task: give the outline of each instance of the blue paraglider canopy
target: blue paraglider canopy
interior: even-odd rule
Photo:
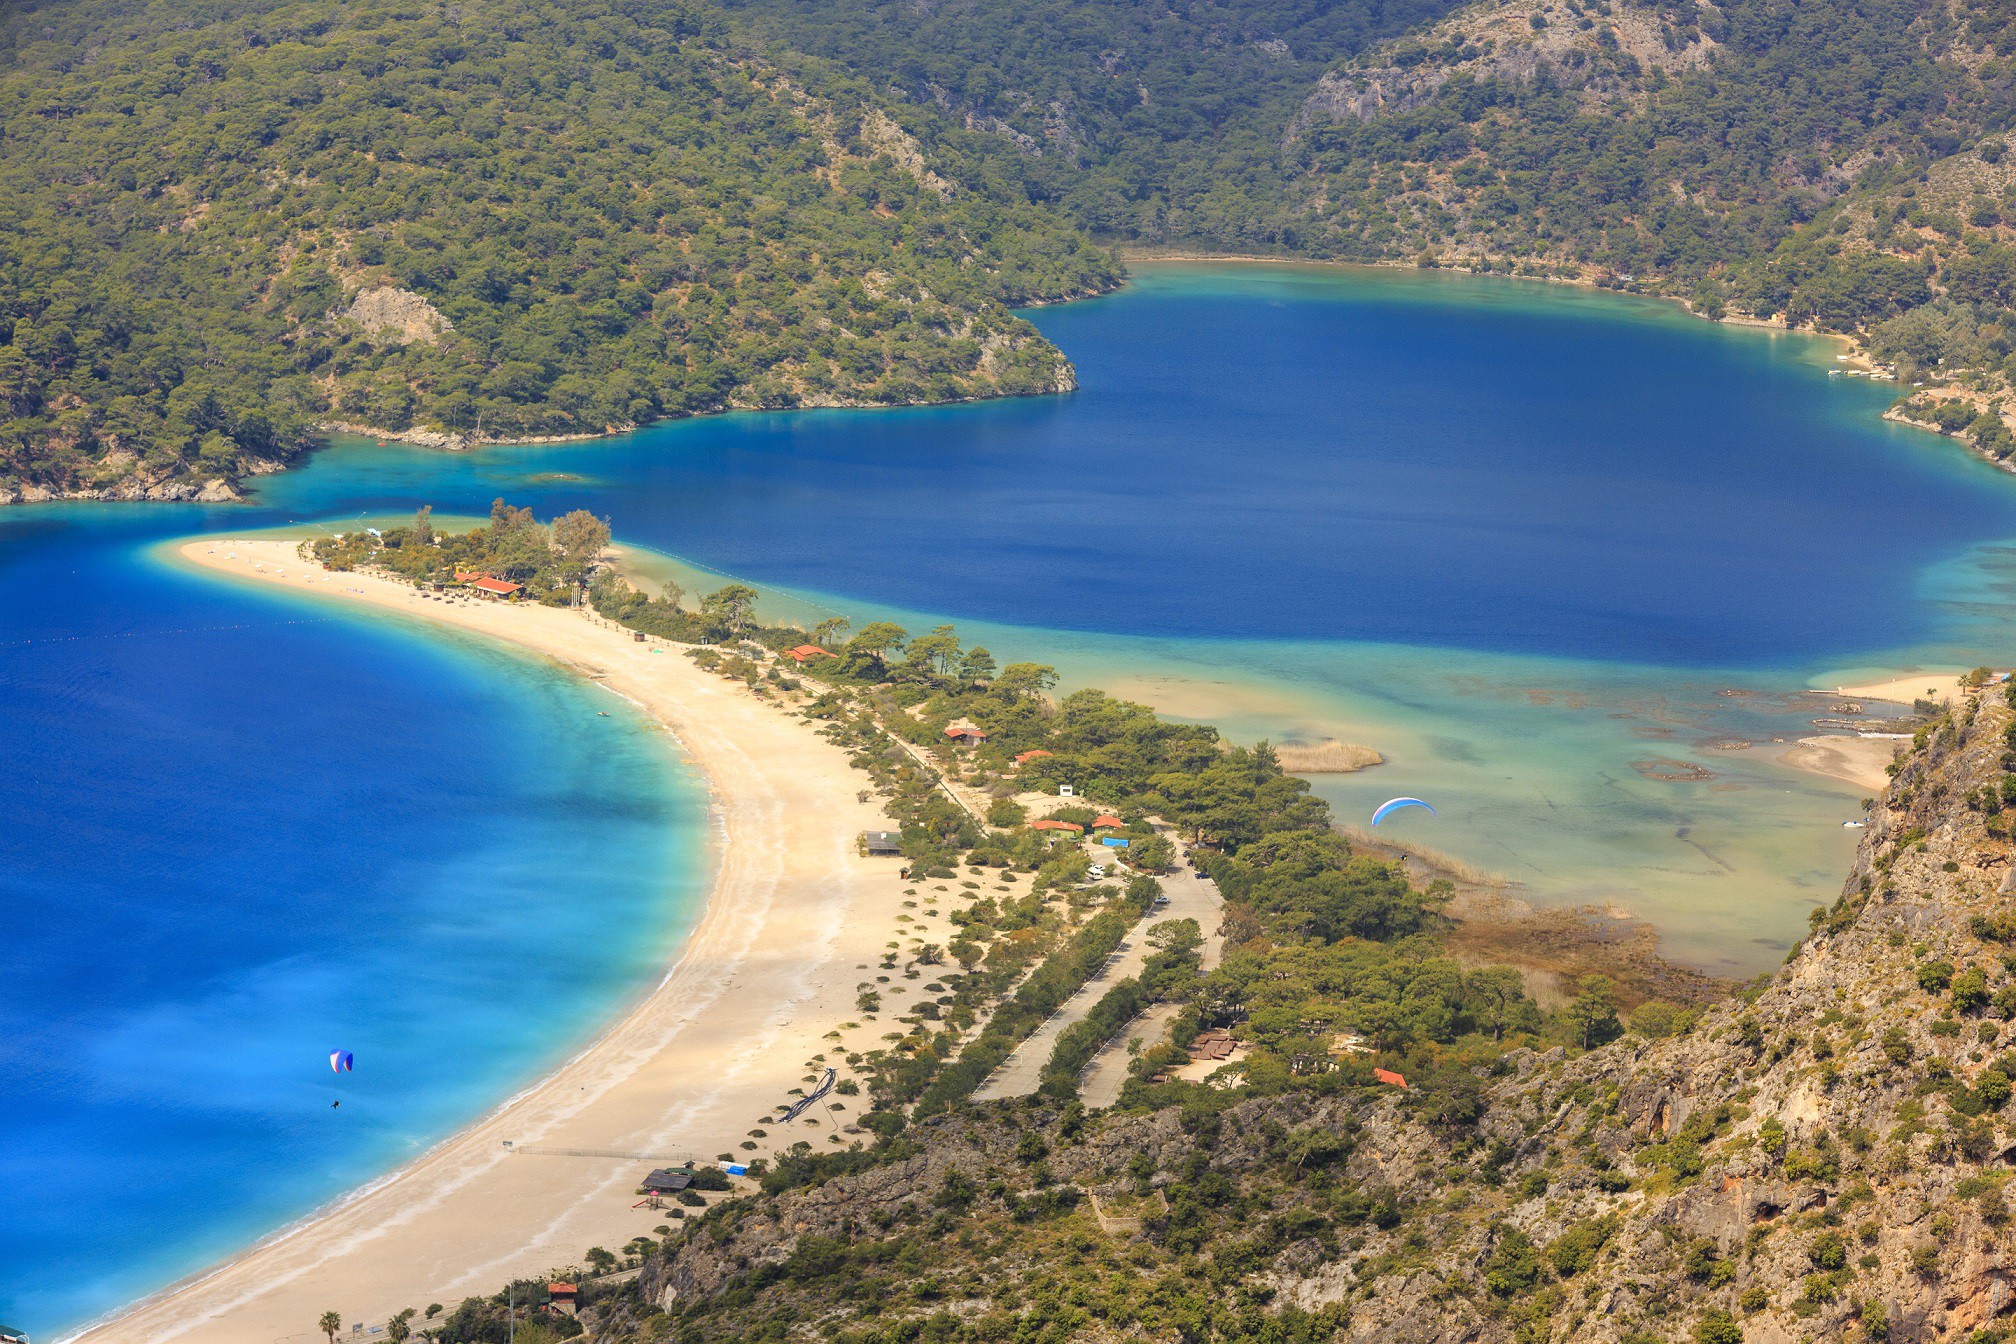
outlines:
[[[1432,806],[1420,799],[1411,797],[1401,797],[1390,800],[1379,807],[1373,815],[1371,824],[1375,827],[1379,825],[1381,821],[1394,812],[1409,807],[1418,807],[1429,811],[1431,815],[1438,815]]]
[[[351,1051],[344,1050],[332,1051],[329,1057],[330,1064],[332,1071],[338,1073],[354,1071],[354,1057]]]

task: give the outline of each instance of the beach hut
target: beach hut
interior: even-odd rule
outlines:
[[[897,856],[901,854],[900,833],[885,831],[871,831],[862,833],[861,842],[864,852],[870,856]]]
[[[693,1181],[693,1172],[680,1168],[663,1168],[654,1170],[647,1175],[642,1184],[644,1189],[651,1194],[676,1194],[689,1188]]]
[[[484,576],[473,581],[469,585],[473,590],[495,599],[511,598],[522,591],[522,585],[492,577]]]
[[[816,658],[833,658],[837,656],[829,650],[816,645],[806,644],[786,650],[784,655],[801,666]]]

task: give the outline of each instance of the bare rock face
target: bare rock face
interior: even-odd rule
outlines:
[[[860,133],[862,141],[877,153],[886,155],[921,185],[943,199],[952,195],[952,185],[929,169],[921,147],[903,128],[878,109],[872,109],[862,117]]]
[[[1621,96],[1638,101],[1617,78],[1620,73],[1655,69],[1670,72],[1704,65],[1717,44],[1701,27],[1675,32],[1665,11],[1624,0],[1606,9],[1600,21],[1563,3],[1502,4],[1466,7],[1416,42],[1391,44],[1323,75],[1288,128],[1290,140],[1314,124],[1349,118],[1364,120],[1403,113],[1427,103],[1451,78],[1527,83],[1544,72],[1573,90],[1589,108]],[[1720,30],[1720,11],[1707,0],[1696,0],[1705,27]]]
[[[433,344],[453,329],[452,323],[419,294],[389,286],[361,290],[341,317],[374,335],[401,345],[416,343]]]

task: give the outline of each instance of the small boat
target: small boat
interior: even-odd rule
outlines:
[[[610,715],[606,712],[598,712],[598,717],[610,717]]]

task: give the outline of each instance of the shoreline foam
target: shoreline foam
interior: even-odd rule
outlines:
[[[177,547],[181,561],[239,579],[423,619],[550,657],[636,703],[672,735],[708,782],[720,828],[715,875],[706,908],[673,964],[647,995],[575,1056],[414,1160],[233,1257],[72,1336],[96,1344],[182,1339],[253,1344],[311,1332],[323,1310],[370,1324],[402,1308],[487,1292],[506,1279],[575,1264],[591,1244],[616,1248],[667,1220],[665,1212],[631,1209],[633,1188],[653,1161],[514,1154],[502,1144],[687,1154],[704,1161],[736,1148],[751,1122],[797,1085],[807,1059],[830,1048],[819,1036],[850,1013],[858,964],[872,961],[901,900],[893,862],[859,858],[853,836],[883,821],[844,754],[779,708],[669,652],[564,609],[440,603],[386,578],[324,572],[297,557],[297,541],[200,538]]]

